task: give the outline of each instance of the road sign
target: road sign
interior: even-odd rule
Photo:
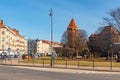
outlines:
[[[8,48],[8,52],[12,51],[11,50],[11,48]]]

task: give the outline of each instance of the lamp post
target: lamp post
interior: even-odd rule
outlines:
[[[52,68],[53,64],[53,60],[52,53],[52,48],[53,36],[53,19],[52,8],[50,8],[50,12],[49,16],[51,17],[51,61],[50,65]]]
[[[110,49],[112,49],[110,55],[110,69],[112,72],[112,66],[113,54],[113,46],[114,45],[110,44]]]
[[[10,43],[10,27],[8,27],[9,31],[8,29],[9,33],[9,44],[8,51],[9,55],[8,60],[10,60],[10,50],[11,52]]]

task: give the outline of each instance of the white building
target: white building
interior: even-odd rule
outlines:
[[[20,35],[19,31],[15,29],[11,29],[11,28],[5,25],[4,26],[3,20],[0,20],[0,53],[5,52],[9,54],[8,51],[9,50],[10,50],[10,54],[25,53],[27,53],[27,40],[24,36]]]
[[[47,40],[40,40],[36,39],[38,40],[28,40],[28,52],[31,53],[44,53],[45,55],[50,54],[51,54],[51,52],[53,49],[53,47],[62,47],[61,43],[57,42],[52,42],[52,49],[51,46],[51,41]]]

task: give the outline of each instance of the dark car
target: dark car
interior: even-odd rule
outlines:
[[[37,56],[40,57],[44,57],[46,55],[43,53],[38,53]]]
[[[2,60],[3,59],[9,58],[8,57],[7,53],[3,52],[5,53],[0,54]]]
[[[118,55],[115,55],[115,58],[117,62],[120,62],[120,54],[116,54]]]

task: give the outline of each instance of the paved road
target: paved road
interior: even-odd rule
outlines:
[[[75,70],[75,72],[71,70],[70,72],[70,70],[60,69],[60,71],[58,70],[53,70],[51,69],[53,71],[49,71],[51,70],[46,68],[45,70],[45,68],[41,70],[37,70],[40,68],[36,68],[35,70],[34,66],[31,70],[29,67],[29,70],[26,66],[26,68],[22,67],[24,68],[18,68],[14,67],[4,66],[0,65],[0,80],[120,80],[120,74],[118,73],[113,74],[109,73],[102,72],[98,73],[100,72],[84,71],[78,72],[80,71],[76,72]]]

